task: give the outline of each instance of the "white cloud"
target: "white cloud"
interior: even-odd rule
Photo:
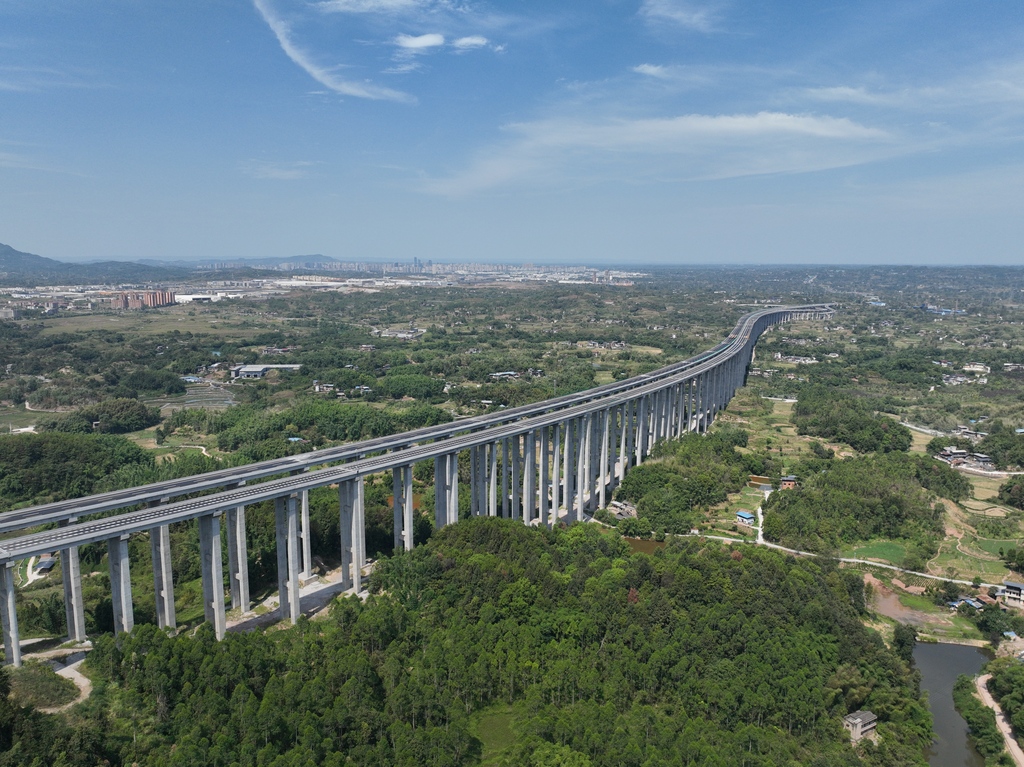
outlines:
[[[56,69],[41,67],[7,66],[0,66],[0,91],[22,92],[33,91],[38,91],[51,88],[98,88],[107,87],[102,84],[90,81],[87,75],[76,75]]]
[[[445,39],[443,35],[438,33],[428,33],[422,35],[414,36],[405,34],[401,34],[394,38],[394,44],[406,51],[415,52],[423,51],[444,45]]]
[[[892,103],[892,97],[877,93],[872,93],[863,87],[836,86],[834,87],[822,87],[805,89],[803,93],[808,97],[819,101],[867,104],[887,104]]]
[[[855,86],[843,85],[807,88],[799,91],[800,95],[821,102],[848,103],[862,105],[895,107],[903,109],[960,109],[971,106],[1024,104],[1024,62],[1013,61],[990,66],[978,71],[963,74],[944,83],[921,86],[908,85],[897,88],[881,88],[872,90],[862,85]]]
[[[680,26],[702,32],[709,32],[713,30],[717,15],[716,9],[710,6],[697,4],[686,0],[643,0],[640,11],[641,15],[652,21],[668,21]]]
[[[668,73],[665,67],[660,65],[642,64],[632,68],[634,72],[640,74],[658,78],[664,78],[668,77]]]
[[[456,39],[452,43],[453,47],[460,50],[469,50],[484,47],[488,45],[489,41],[486,37],[478,35],[473,35]]]
[[[860,125],[846,118],[822,117],[774,112],[762,112],[751,115],[687,115],[674,117],[593,122],[554,120],[514,125],[513,129],[536,142],[551,146],[583,146],[608,150],[631,149],[639,151],[662,151],[680,147],[690,140],[774,135],[803,136],[838,139],[873,140],[885,138],[886,132]]]
[[[465,171],[426,183],[425,191],[456,196],[511,184],[543,185],[573,183],[582,179],[626,181],[726,178],[773,173],[801,173],[862,163],[893,153],[898,142],[884,131],[843,118],[770,112],[727,115],[686,115],[663,118],[601,120],[555,119],[509,125],[506,129],[514,139],[479,156]]]
[[[255,179],[282,180],[296,180],[306,177],[313,163],[308,161],[286,162],[279,162],[250,159],[239,163],[238,168],[242,173]]]
[[[323,11],[347,13],[396,13],[421,7],[424,3],[419,0],[329,0],[318,3],[317,7]]]
[[[290,26],[274,12],[268,0],[253,0],[254,6],[271,29],[285,54],[315,80],[336,93],[361,98],[409,102],[413,100],[408,94],[367,83],[355,82],[339,77],[334,71],[316,64],[308,53],[292,41]]]
[[[405,74],[417,71],[422,68],[419,62],[408,62],[393,65],[383,70],[384,74]]]

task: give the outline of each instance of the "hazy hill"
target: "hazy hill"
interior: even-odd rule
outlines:
[[[189,271],[122,261],[104,261],[86,264],[68,263],[16,250],[8,245],[0,243],[0,284],[11,285],[38,285],[72,283],[81,284],[138,282],[180,279],[188,276]]]
[[[193,261],[171,261],[155,259],[140,259],[138,263],[163,267],[208,270],[215,267],[226,269],[248,268],[255,269],[271,269],[276,270],[282,267],[289,269],[317,269],[340,263],[337,259],[318,254],[284,257],[248,258],[223,258],[205,259]]]

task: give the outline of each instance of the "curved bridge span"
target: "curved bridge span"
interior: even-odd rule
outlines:
[[[280,618],[298,621],[300,581],[311,567],[308,502],[310,488],[338,486],[343,586],[360,591],[366,561],[363,480],[368,475],[391,470],[393,477],[395,547],[409,549],[413,546],[413,465],[421,461],[434,459],[436,528],[459,520],[458,459],[466,451],[470,460],[470,514],[511,517],[532,525],[583,520],[585,513],[601,508],[630,467],[643,461],[656,441],[706,429],[744,381],[757,339],[770,326],[794,319],[831,317],[829,304],[769,308],[743,316],[726,340],[707,352],[644,375],[522,407],[409,432],[225,470],[0,514],[0,533],[11,534],[56,521],[59,528],[12,537],[0,542],[0,604],[6,663],[21,665],[13,571],[19,560],[60,549],[69,640],[86,639],[78,546],[107,542],[116,631],[131,631],[133,621],[127,541],[130,534],[147,531],[150,536],[159,626],[176,626],[168,525],[197,518],[199,526],[205,615],[219,638],[224,636],[226,607],[220,527],[226,525],[231,608],[246,611],[250,607],[245,529],[245,506],[272,499],[275,503]],[[81,519],[89,515],[140,507],[100,519]],[[198,498],[174,499],[209,490],[218,491]]]

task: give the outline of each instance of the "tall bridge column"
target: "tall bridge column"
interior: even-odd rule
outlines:
[[[298,506],[295,496],[275,499],[278,583],[279,588],[280,620],[288,619],[292,624],[297,623],[300,612],[298,529]]]
[[[393,486],[393,492],[392,496],[393,504],[393,546],[396,551],[403,546],[403,520],[404,516],[403,509],[402,496],[404,492],[404,483],[402,480],[402,468],[396,468],[392,470]]]
[[[489,464],[486,445],[479,445],[472,449],[472,453],[475,457],[474,488],[475,507],[474,514],[480,516],[486,516],[488,507],[489,475],[488,477]]]
[[[488,488],[487,515],[492,517],[497,516],[498,468],[497,458],[498,452],[498,442],[487,445],[488,467]]]
[[[618,452],[617,465],[615,469],[615,482],[616,486],[620,483],[624,476],[626,463],[628,462],[628,448],[627,443],[629,427],[628,420],[628,404],[623,404],[617,408],[619,448]]]
[[[108,539],[108,557],[112,595],[114,629],[115,633],[129,632],[133,629],[134,621],[130,575],[128,545],[128,535],[121,535]]]
[[[571,523],[575,518],[576,472],[578,441],[578,419],[573,418],[566,421],[563,463],[563,495],[566,512],[566,522]]]
[[[302,546],[302,564],[301,577],[308,580],[311,576],[312,561],[311,552],[311,533],[309,499],[309,490],[306,489],[301,492],[301,530],[300,534]]]
[[[220,531],[220,515],[215,514],[199,517],[198,522],[199,530],[205,619],[213,625],[217,640],[224,639],[226,626],[224,593],[222,572],[223,566]]]
[[[354,496],[354,480],[340,482],[338,486],[340,553],[341,586],[347,590],[352,587],[353,579],[352,567],[354,558]],[[438,459],[434,459],[436,464]]]
[[[414,518],[412,484],[413,467],[409,465],[393,469],[393,502],[394,544],[396,549],[403,548],[407,551],[413,549]]]
[[[516,520],[520,518],[521,512],[521,500],[522,484],[521,473],[522,469],[521,462],[521,435],[515,435],[510,438],[509,443],[512,451],[510,456],[511,470],[511,496],[510,500],[511,508],[511,518]]]
[[[599,488],[604,472],[601,463],[602,452],[601,443],[603,432],[602,420],[604,411],[598,411],[591,414],[588,435],[589,444],[588,497],[587,509],[592,512],[597,509]]]
[[[458,521],[458,453],[453,453],[435,458],[435,528],[438,529]]]
[[[447,464],[449,456],[436,456],[434,460],[434,483],[435,505],[435,530],[439,530],[447,524],[447,508],[448,492],[447,481],[448,477]]]
[[[245,505],[229,509],[226,513],[228,559],[228,568],[230,583],[231,606],[233,610],[248,611],[250,607],[250,596],[247,555],[246,526],[246,516]]]
[[[540,470],[539,485],[539,525],[549,527],[551,523],[550,506],[550,427],[544,425],[540,430],[540,449],[539,466]]]
[[[481,512],[481,502],[480,453],[479,446],[473,446],[468,449],[469,459],[470,495],[470,516],[479,516]]]
[[[610,475],[609,466],[609,441],[612,429],[611,422],[612,418],[610,409],[604,409],[601,415],[601,435],[600,446],[601,454],[599,466],[600,467],[598,508],[605,508],[607,504],[607,493]]]
[[[706,411],[707,403],[706,388],[706,373],[701,373],[697,378],[695,399],[696,401],[696,412],[697,416],[696,429],[697,433],[705,433],[707,424]]]
[[[14,572],[17,562],[0,563],[0,622],[2,626],[5,654],[5,664],[20,668],[22,664],[20,641],[16,608],[16,596],[14,578]]]
[[[365,559],[365,540],[363,494],[363,479],[362,477],[341,482],[338,487],[340,520],[341,558],[341,570],[342,586],[347,589],[352,588],[358,594],[361,589],[361,576],[363,563]]]
[[[352,578],[353,590],[357,595],[362,589],[362,569],[366,561],[365,507],[364,478],[360,476],[354,483],[349,496],[352,501],[352,520],[351,524],[352,536],[352,552],[353,556],[352,569]]]
[[[173,630],[176,626],[176,621],[171,560],[171,551],[168,524],[153,528],[149,531],[154,582],[157,622],[159,627],[163,629],[169,628]]]
[[[580,429],[578,439],[578,451],[577,455],[578,481],[577,486],[579,501],[577,505],[580,512],[579,519],[582,519],[582,511],[588,507],[592,488],[591,478],[592,460],[592,427],[593,419],[591,414],[587,413],[580,418]]]
[[[81,642],[87,638],[85,626],[85,616],[80,567],[79,549],[76,545],[61,550],[61,565],[63,582],[66,618],[69,641]],[[70,518],[65,521],[57,524],[61,526],[75,522],[77,518]]]
[[[647,396],[640,396],[637,406],[637,414],[635,430],[636,435],[635,444],[635,465],[640,465],[645,456],[645,452],[647,436]]]
[[[523,480],[523,503],[522,518],[524,523],[528,525],[534,517],[536,504],[537,468],[536,448],[536,431],[532,430],[524,435],[525,446]]]
[[[583,521],[585,500],[584,495],[587,488],[585,469],[586,465],[586,455],[585,451],[587,439],[587,432],[589,425],[589,415],[575,419],[574,471],[575,477],[575,497],[573,521]]]
[[[552,466],[551,473],[551,506],[550,523],[553,524],[557,522],[561,505],[561,495],[562,491],[560,458],[562,454],[561,443],[562,423],[555,423],[551,439]]]

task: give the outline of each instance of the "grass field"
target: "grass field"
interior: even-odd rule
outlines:
[[[13,698],[20,704],[38,707],[56,707],[76,700],[79,696],[78,687],[70,680],[57,675],[49,665],[29,661],[22,667],[11,670],[11,685]]]
[[[183,333],[190,332],[197,335],[212,335],[242,339],[248,338],[275,324],[264,316],[257,324],[248,316],[236,316],[230,309],[213,311],[184,306],[162,308],[157,311],[114,313],[86,313],[43,319],[44,336],[68,332],[86,332],[98,330],[112,330],[143,336],[167,333],[177,330]]]
[[[12,429],[24,428],[35,424],[40,414],[36,412],[26,410],[23,406],[17,406],[15,407],[0,407],[0,434],[7,433]]]
[[[905,546],[894,541],[874,541],[867,544],[853,547],[843,550],[843,557],[875,560],[879,560],[893,564],[898,565],[902,562],[906,555]]]
[[[997,502],[998,500],[999,487],[1005,482],[1005,479],[979,476],[967,474],[966,476],[974,487],[974,498],[978,500],[989,500]]]
[[[934,438],[930,435],[919,432],[915,430],[911,430],[912,441],[911,448],[911,452],[925,453],[927,444]]]
[[[501,764],[505,754],[515,742],[515,736],[512,730],[512,724],[515,718],[511,706],[499,704],[487,708],[477,713],[471,723],[471,730],[475,736],[481,743],[481,755],[480,766],[485,767],[496,767]]]
[[[1000,549],[1018,548],[1022,545],[1022,541],[1018,540],[1005,540],[977,538],[973,543],[983,551],[995,556],[999,556]]]

